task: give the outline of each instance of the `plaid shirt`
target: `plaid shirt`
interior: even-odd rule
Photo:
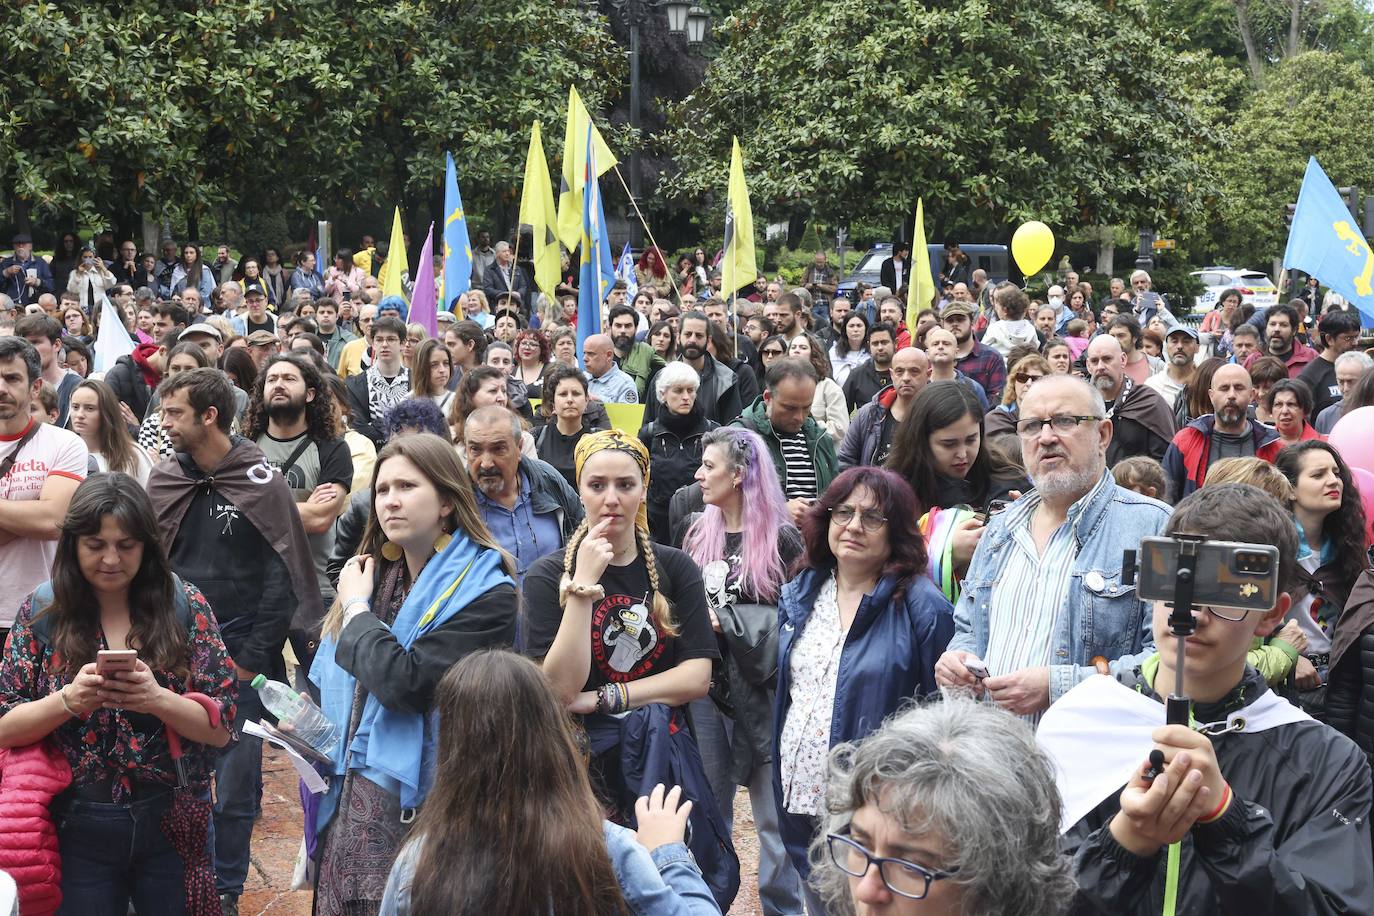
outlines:
[[[1001,354],[975,341],[973,348],[967,356],[960,358],[956,361],[957,369],[981,384],[990,403],[998,403],[1006,380],[1006,366]]]

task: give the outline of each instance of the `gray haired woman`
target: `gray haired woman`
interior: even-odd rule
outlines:
[[[669,512],[672,496],[680,487],[691,484],[702,459],[701,436],[720,425],[705,417],[703,408],[697,401],[700,379],[696,371],[684,361],[669,362],[653,376],[658,409],[656,417],[647,417],[637,436],[650,453],[653,470],[647,501],[647,508],[651,534],[654,540],[663,544],[680,543],[680,537],[674,538],[669,526]]]
[[[961,916],[1052,916],[1066,911],[1075,889],[1070,860],[1059,852],[1060,799],[1049,760],[1038,750],[1031,729],[1021,720],[996,708],[961,696],[899,713],[860,743],[839,745],[831,751],[826,824],[810,846],[813,888],[824,901],[825,913],[947,914]]]

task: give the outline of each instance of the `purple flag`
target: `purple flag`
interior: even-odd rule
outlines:
[[[433,259],[433,223],[431,223],[421,252],[416,270],[408,320],[423,326],[432,337],[437,337],[437,297]]]

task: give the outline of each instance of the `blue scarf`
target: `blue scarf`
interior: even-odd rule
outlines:
[[[334,775],[343,775],[346,769],[356,771],[399,798],[403,808],[419,807],[433,780],[437,715],[406,713],[384,708],[375,697],[367,693],[357,733],[351,741],[339,741],[333,755]],[[400,645],[408,650],[418,638],[445,625],[468,604],[501,583],[514,584],[502,567],[500,552],[477,544],[458,531],[444,549],[427,563],[408,594],[390,628]],[[347,735],[357,680],[335,662],[337,639],[323,638],[310,672],[310,680],[320,688],[322,712]],[[336,810],[343,779],[333,779],[319,810],[318,824],[322,830]]]

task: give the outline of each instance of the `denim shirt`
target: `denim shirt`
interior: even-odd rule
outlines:
[[[685,845],[678,843],[665,844],[650,852],[638,843],[634,832],[605,820],[603,831],[612,866],[630,911],[634,916],[720,916],[720,910]],[[418,841],[411,841],[404,846],[392,867],[380,906],[380,916],[407,916],[411,911],[410,900],[411,886],[420,849]]]
[[[1124,550],[1138,550],[1141,538],[1162,534],[1171,510],[1166,504],[1115,485],[1105,471],[1106,486],[1098,485],[1074,526],[1075,549],[1065,611],[1058,614],[1052,643],[1049,687],[1051,703],[1095,672],[1089,661],[1100,654],[1110,661],[1113,675],[1133,668],[1154,651],[1151,605],[1136,598],[1135,587],[1120,582]],[[1007,520],[1021,515],[1007,511],[992,518],[972,558],[955,613],[956,634],[947,648],[985,655],[989,637],[992,588],[1017,586],[999,581],[1013,539]]]

